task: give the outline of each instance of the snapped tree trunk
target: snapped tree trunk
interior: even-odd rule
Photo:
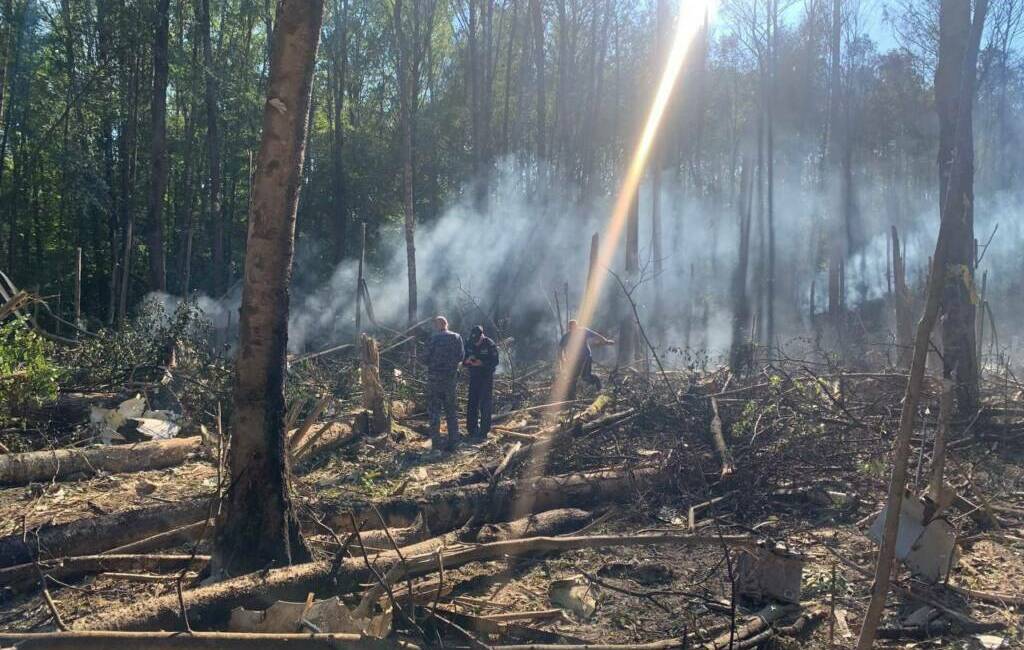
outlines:
[[[896,322],[896,337],[898,366],[905,368],[909,367],[912,354],[912,333],[911,296],[906,283],[906,261],[903,255],[896,226],[892,226],[892,246],[894,301],[894,306]]]
[[[236,574],[273,565],[287,565],[309,558],[293,509],[289,487],[290,471],[284,419],[285,409],[284,389],[289,301],[288,291],[294,250],[295,222],[305,145],[313,71],[323,16],[323,0],[280,0],[270,58],[267,99],[263,114],[263,134],[258,158],[249,223],[239,334],[239,347],[230,456],[231,483],[224,510],[217,525],[213,565],[214,573]]]
[[[857,646],[858,650],[867,650],[872,647],[888,594],[899,527],[899,515],[906,486],[910,443],[927,360],[930,338],[941,308],[949,308],[946,302],[951,297],[949,270],[957,267],[949,261],[963,251],[964,211],[970,213],[970,205],[959,202],[972,198],[972,177],[966,179],[950,170],[966,171],[942,156],[943,149],[940,145],[940,208],[942,216],[938,239],[927,284],[924,313],[917,327],[906,393],[903,401],[886,504],[887,513],[874,576],[871,600],[863,622]],[[949,110],[962,110],[973,101],[977,50],[987,8],[987,0],[980,0],[975,4],[973,23],[971,13],[971,0],[942,0],[940,11],[939,61],[936,73],[936,96],[943,143],[954,148],[966,143],[954,144],[947,139],[957,134],[956,115],[942,115]],[[956,276],[957,283],[971,278],[967,275]],[[967,130],[969,140],[971,131],[969,116]],[[968,148],[973,154],[973,145],[968,143]],[[949,202],[959,203],[952,209]],[[954,151],[946,149],[947,154],[954,155]],[[970,83],[961,75],[969,75]],[[973,320],[970,333],[973,338]]]
[[[973,204],[974,156],[972,110],[975,94],[978,52],[988,1],[982,0],[974,3],[974,17],[971,0],[943,0],[940,9],[940,54],[935,75],[936,106],[940,126],[938,156],[941,223],[951,231],[944,266],[939,271],[944,284],[942,300],[943,320],[943,375],[955,380],[955,412],[961,419],[973,416],[979,405],[978,366],[976,347],[976,297],[974,277],[975,249]]]
[[[362,334],[360,344],[361,358],[360,371],[363,407],[371,413],[370,422],[372,433],[376,435],[390,433],[392,420],[388,402],[380,376],[380,355],[376,341],[366,334]]]

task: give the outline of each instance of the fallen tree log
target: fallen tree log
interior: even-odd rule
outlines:
[[[74,631],[70,632],[36,633],[0,633],[0,644],[4,647],[12,646],[20,650],[106,650],[114,646],[121,650],[144,650],[165,648],[175,650],[250,650],[255,647],[264,650],[320,650],[333,649],[356,650],[414,650],[419,647],[403,641],[371,638],[355,634],[332,633],[328,634],[271,634],[216,632],[138,632]]]
[[[569,507],[586,507],[629,499],[636,484],[644,485],[656,475],[654,469],[641,469],[632,472],[609,471],[574,474],[516,482],[508,481],[497,483],[492,495],[485,484],[439,491],[421,498],[397,497],[377,504],[366,502],[333,505],[328,508],[326,521],[333,529],[351,531],[351,520],[348,513],[353,511],[360,525],[372,530],[381,526],[373,506],[381,513],[387,525],[402,528],[412,525],[421,511],[426,525],[420,530],[404,530],[395,540],[401,546],[453,530],[465,524],[480,507],[488,514],[484,521],[503,521],[530,513],[516,510],[524,495],[530,495],[532,512]],[[188,537],[188,532],[171,530],[186,526],[197,533],[209,511],[208,500],[195,499],[171,505],[163,505],[75,521],[30,531],[28,535],[14,534],[0,539],[0,568],[31,562],[36,557],[37,539],[40,559],[91,555],[109,552],[133,553],[153,551]],[[386,536],[370,533],[365,541],[368,548],[391,548]]]
[[[564,421],[551,425],[531,434],[513,458],[509,459],[508,467],[514,467],[530,456],[532,447],[542,442],[549,446],[556,440],[569,433],[583,434],[604,426],[608,426],[609,422],[604,418],[594,427],[589,422],[612,404],[612,397],[603,393],[598,395],[588,407]],[[451,482],[442,484],[441,489],[472,484],[487,481],[496,470],[500,461],[496,461],[472,471],[464,472]],[[621,415],[623,419],[635,413],[633,408],[616,415]]]
[[[0,455],[0,485],[14,486],[27,484],[31,482],[46,482],[65,479],[77,475],[92,475],[98,472],[123,473],[165,468],[179,465],[202,450],[202,437],[176,438],[128,445],[106,446],[83,449],[61,449]]]
[[[730,648],[750,647],[767,639],[772,635],[772,625],[786,615],[800,610],[798,606],[771,603],[758,612],[754,617],[734,630],[722,634],[714,640],[707,643],[702,646],[705,650],[723,650]],[[762,634],[767,632],[768,636],[764,639],[759,638]]]
[[[477,532],[476,539],[478,543],[488,543],[526,538],[534,535],[549,534],[559,534],[551,531],[569,530],[578,530],[592,521],[591,513],[583,510],[568,508],[548,511],[504,523],[486,524]]]
[[[275,570],[266,575],[271,581],[270,586],[262,586],[258,576],[252,574],[184,593],[189,609],[190,622],[195,623],[203,616],[212,620],[211,625],[216,625],[219,616],[226,620],[227,610],[218,611],[216,603],[225,599],[242,598],[237,605],[230,605],[229,610],[239,605],[251,609],[265,609],[278,600],[305,599],[309,591],[324,591],[334,596],[341,591],[357,590],[362,583],[375,581],[374,573],[366,567],[368,561],[386,571],[389,564],[398,559],[399,554],[392,550],[383,553],[347,558],[337,567],[332,567],[329,562],[313,563]],[[158,605],[150,612],[130,610],[120,615],[116,609],[107,614],[101,612],[94,617],[97,621],[81,623],[80,629],[149,629],[160,626],[171,627],[174,623],[168,623],[167,613],[158,614]],[[426,553],[435,556],[437,550],[448,544],[459,544],[454,533],[401,548],[401,557],[408,558]],[[557,534],[565,531],[567,518],[543,513],[546,517],[539,519],[534,529],[543,534]],[[140,620],[151,614],[162,616],[162,623]],[[294,588],[290,583],[295,574],[299,586]],[[195,594],[199,594],[196,601],[188,600]],[[218,588],[228,584],[227,592]],[[231,588],[230,583],[238,583],[238,588]],[[209,610],[204,604],[210,602]],[[336,582],[343,579],[343,585]],[[263,588],[271,590],[264,593]]]
[[[182,597],[192,628],[213,626],[223,622],[232,608],[265,609],[278,600],[304,600],[310,592],[323,596],[353,591],[366,583],[375,582],[374,572],[366,567],[366,558],[346,558],[336,566],[327,560],[249,574],[182,593]],[[415,556],[403,555],[405,562],[401,563],[396,552],[383,553],[368,559],[377,566],[378,574],[389,574],[394,581],[428,575],[443,566],[445,571],[476,562],[548,552],[556,552],[588,548],[657,545],[693,546],[709,544],[755,548],[757,540],[744,536],[724,536],[639,535],[624,536],[538,537],[470,546],[458,545],[441,553],[433,552]],[[72,624],[75,629],[109,630],[176,629],[183,627],[177,593],[123,606],[80,619]]]
[[[178,544],[194,542],[204,535],[211,537],[214,529],[214,519],[206,521],[201,521],[176,528],[166,532],[156,534],[103,552],[102,554],[132,554],[147,553]]]
[[[203,527],[203,522],[210,513],[208,499],[198,498],[169,505],[164,504],[113,514],[90,517],[56,525],[48,525],[29,531],[26,537],[19,533],[0,538],[0,568],[30,562],[35,555],[37,537],[40,558],[93,555],[106,552],[133,553],[153,551],[183,541],[190,541]],[[326,448],[333,448],[354,441],[350,426],[333,427],[339,431],[337,435],[323,438],[321,443],[313,447],[311,439],[305,448],[309,454],[302,461],[303,468],[316,456],[324,454]],[[140,443],[137,447],[154,443]],[[1,460],[9,455],[0,455]]]
[[[24,536],[19,533],[0,538],[0,568],[32,562],[36,558],[43,559],[98,554],[115,547],[120,547],[171,529],[194,523],[208,516],[209,505],[205,499],[196,499],[170,505],[165,504],[109,515],[78,520],[28,531]]]
[[[78,556],[39,561],[38,570],[36,563],[27,563],[0,569],[0,586],[7,586],[16,591],[29,586],[37,586],[39,572],[59,579],[69,575],[89,573],[153,571],[178,571],[184,569],[200,569],[209,561],[209,556],[180,554],[176,555],[159,555],[111,554],[107,555]]]
[[[498,482],[491,491],[486,483],[439,490],[420,497],[395,497],[382,502],[360,502],[325,504],[326,521],[332,528],[352,532],[350,513],[354,513],[361,527],[372,529],[382,527],[378,512],[388,527],[407,527],[421,516],[431,534],[435,535],[455,529],[469,521],[477,510],[482,509],[487,515],[483,521],[504,521],[534,512],[570,507],[585,508],[605,503],[620,502],[633,496],[635,487],[648,485],[657,475],[657,468],[643,468],[632,471],[610,470],[545,477],[528,480]],[[521,503],[529,499],[533,507],[520,511]]]

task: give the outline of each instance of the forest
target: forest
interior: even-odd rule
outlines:
[[[1024,0],[0,0],[0,648],[175,647],[618,649],[643,648],[1024,647],[1024,444],[1021,320],[1024,316]]]

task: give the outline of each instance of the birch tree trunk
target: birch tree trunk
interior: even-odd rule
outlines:
[[[257,163],[249,223],[240,324],[231,449],[229,455],[231,482],[225,509],[218,522],[212,566],[215,574],[235,575],[274,565],[287,565],[308,559],[309,553],[301,536],[290,495],[290,472],[284,419],[285,409],[284,391],[290,278],[294,251],[295,225],[315,59],[323,16],[323,0],[279,0],[269,67],[268,95],[263,114],[263,133]]]

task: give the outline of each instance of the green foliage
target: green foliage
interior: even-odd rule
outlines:
[[[144,302],[135,316],[119,328],[102,330],[97,336],[86,340],[79,346],[61,351],[61,363],[69,369],[68,386],[84,388],[121,388],[129,381],[152,381],[162,378],[166,366],[174,362],[175,392],[186,418],[213,426],[219,402],[225,422],[229,417],[233,364],[219,354],[212,344],[211,327],[193,301],[184,301],[169,311],[159,300],[151,299]]]
[[[205,339],[209,327],[200,317],[193,303],[184,302],[171,313],[157,300],[147,300],[141,306],[136,315],[120,328],[101,330],[97,336],[83,340],[81,345],[63,351],[61,362],[73,370],[69,378],[70,385],[96,388],[105,387],[119,387],[128,381],[142,379],[168,363],[171,351],[179,342],[190,342],[193,346]]]
[[[49,356],[50,348],[49,343],[33,331],[24,317],[0,324],[0,426],[10,423],[22,409],[38,406],[56,397],[60,372]]]

